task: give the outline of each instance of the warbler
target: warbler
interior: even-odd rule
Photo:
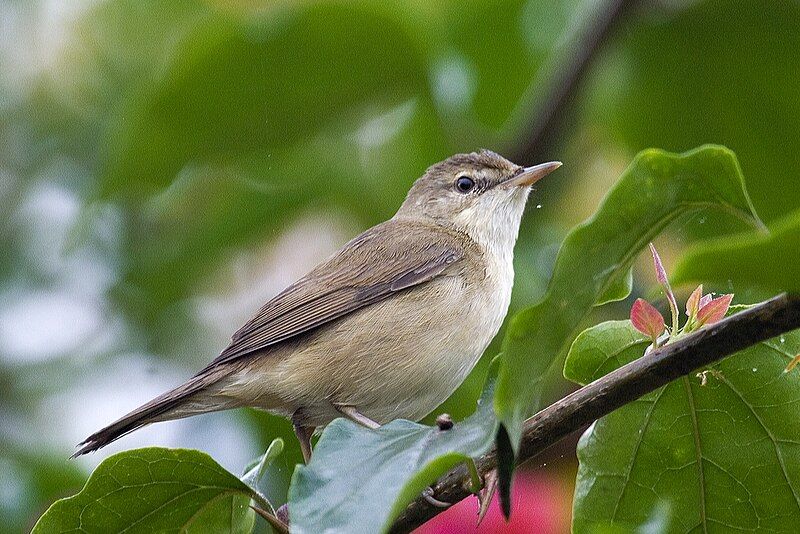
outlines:
[[[471,371],[499,329],[508,309],[514,279],[513,252],[531,185],[562,165],[556,161],[524,168],[489,150],[457,155],[431,166],[413,185],[394,217],[363,232],[310,272],[266,303],[251,320],[233,334],[231,343],[213,361],[186,382],[156,398],[88,437],[74,456],[96,450],[149,423],[240,407],[256,407],[291,419],[306,462],[310,458],[312,433],[340,416],[373,428],[397,418],[420,420],[448,398]]]

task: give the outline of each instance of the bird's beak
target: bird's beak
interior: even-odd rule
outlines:
[[[555,170],[562,166],[562,163],[558,161],[553,161],[524,168],[521,173],[520,173],[506,181],[504,184],[508,187],[516,186],[517,187],[526,187],[534,184]]]

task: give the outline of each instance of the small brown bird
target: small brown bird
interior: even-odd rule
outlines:
[[[508,308],[513,282],[513,249],[531,185],[560,166],[559,161],[523,168],[492,152],[485,151],[456,155],[430,167],[415,183],[393,218],[364,232],[270,301],[232,337],[232,342],[216,359],[185,383],[161,395],[85,439],[75,456],[99,449],[126,434],[150,423],[239,407],[256,407],[291,418],[306,461],[311,455],[310,439],[313,431],[342,416],[372,428],[397,418],[421,419],[448,398],[469,373],[499,329]]]

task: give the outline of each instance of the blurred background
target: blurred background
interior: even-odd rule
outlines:
[[[91,432],[195,373],[226,345],[229,335],[268,299],[362,230],[393,215],[414,179],[431,164],[457,152],[489,147],[525,165],[558,158],[566,165],[533,192],[516,250],[516,283],[511,312],[534,303],[544,291],[560,241],[571,227],[588,216],[637,151],[652,146],[680,152],[707,142],[725,144],[738,154],[755,207],[768,225],[800,205],[800,1],[715,0],[463,0],[388,2],[209,0],[0,0],[0,518],[0,531],[25,532],[54,499],[77,492],[96,463],[116,451],[149,445],[200,448],[236,474],[276,436],[285,436],[288,448],[273,475],[274,495],[283,493],[299,453],[287,422],[245,409],[144,428],[91,456],[69,461],[74,445]],[[568,532],[575,467],[574,441],[562,444],[519,475],[511,531]],[[658,245],[668,265],[687,244],[701,238],[744,229],[726,215],[710,212],[676,222]],[[472,411],[489,363],[487,357],[443,409],[460,418]],[[466,502],[442,515],[426,532],[457,532],[474,522],[475,502]],[[633,274],[640,292],[651,286],[650,263],[642,260]],[[594,319],[626,316],[629,303],[604,307]],[[490,518],[482,530],[499,531],[501,523]],[[554,382],[553,397],[571,386]]]

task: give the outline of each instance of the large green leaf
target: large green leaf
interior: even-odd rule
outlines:
[[[53,504],[34,526],[34,533],[66,532],[74,530],[91,533],[114,532],[213,532],[250,533],[254,523],[254,514],[248,506],[254,491],[204,453],[193,450],[154,448],[145,448],[118,453],[104,460],[95,470],[82,490],[74,496],[60,500]]]
[[[681,215],[709,208],[721,209],[752,223],[760,224],[745,189],[744,180],[734,154],[723,147],[708,146],[680,155],[654,150],[647,150],[639,154],[604,200],[593,217],[570,232],[561,247],[547,293],[541,302],[517,314],[510,322],[503,345],[503,353],[494,407],[510,435],[512,446],[517,447],[523,420],[537,407],[543,378],[567,350],[584,318],[596,303],[607,299],[613,288],[619,288],[638,252],[673,220]]]
[[[619,32],[595,70],[598,83],[585,93],[589,100],[587,121],[597,136],[597,128],[608,128],[599,137],[638,150],[652,145],[679,152],[706,142],[722,143],[738,155],[748,180],[748,190],[760,215],[769,222],[800,206],[800,181],[796,178],[800,163],[800,104],[796,90],[800,83],[800,33],[786,29],[800,27],[800,2],[754,2],[750,0],[695,0],[688,2],[662,2],[659,8],[638,11],[624,32]],[[690,233],[706,233],[711,221],[701,225],[696,222],[681,230]]]
[[[772,225],[769,235],[763,232],[748,233],[737,236],[711,240],[699,243],[688,251],[679,261],[673,271],[673,280],[676,284],[700,281],[711,283],[727,291],[739,291],[743,288],[754,287],[760,288],[773,294],[784,291],[800,292],[800,264],[796,260],[800,246],[800,210]]]
[[[655,532],[712,532],[735,531],[791,532],[800,524],[800,396],[800,373],[782,373],[786,365],[800,349],[800,332],[796,331],[741,351],[706,370],[705,377],[685,376],[593,423],[578,443],[579,468],[574,502],[573,531],[582,533],[612,526],[627,532],[648,523]],[[641,356],[648,343],[626,320],[600,324],[580,334],[569,352],[564,371],[566,377],[583,385]]]
[[[311,462],[296,469],[290,489],[289,509],[292,532],[378,532],[387,528],[404,507],[436,479],[466,459],[478,457],[490,448],[497,428],[491,401],[494,390],[497,365],[496,361],[490,370],[485,388],[475,413],[446,431],[404,420],[396,420],[373,431],[344,419],[337,419],[327,426],[314,450]]]

